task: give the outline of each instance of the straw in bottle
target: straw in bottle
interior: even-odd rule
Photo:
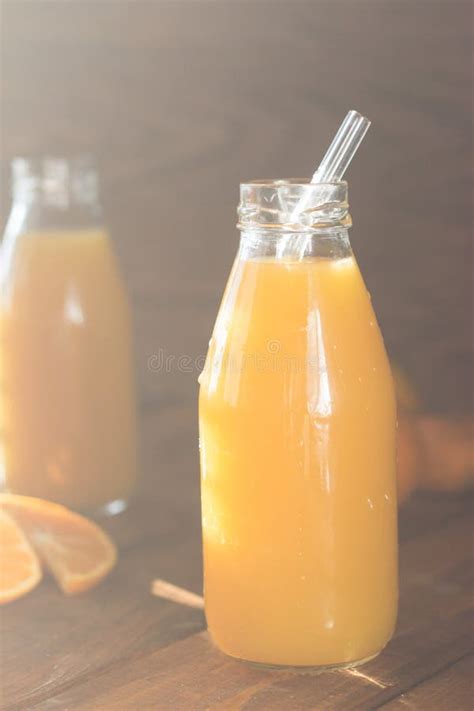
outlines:
[[[351,110],[346,115],[323,158],[311,180],[311,184],[336,182],[341,180],[350,163],[361,143],[371,123],[368,119],[355,110]],[[308,236],[295,235],[284,239],[279,256],[293,255],[298,259],[302,259],[305,254]],[[297,204],[291,215],[291,223],[298,223],[301,212],[308,208],[310,199],[315,194],[308,191]],[[321,205],[325,200],[325,191],[322,185],[318,201]]]

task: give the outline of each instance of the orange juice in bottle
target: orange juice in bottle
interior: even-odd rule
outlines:
[[[324,186],[325,198],[321,205],[321,185],[278,181],[249,183],[241,186],[240,220],[241,242],[212,336],[200,387],[200,437],[205,604],[209,632],[217,647],[233,657],[264,665],[302,669],[353,665],[376,656],[392,636],[397,614],[397,519],[395,473],[395,402],[389,363],[370,300],[348,240],[347,183],[339,182]],[[288,224],[288,216],[302,200],[308,209],[300,225]]]
[[[58,501],[77,509],[119,511],[125,506],[134,486],[137,473],[135,404],[129,307],[108,234],[102,225],[97,198],[97,175],[89,160],[46,159],[35,162],[17,158],[13,164],[13,205],[0,253],[0,440],[1,464],[6,488],[11,491]]]

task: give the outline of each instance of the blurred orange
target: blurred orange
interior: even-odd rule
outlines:
[[[470,418],[447,419],[427,416],[418,418],[417,427],[424,456],[424,464],[419,474],[420,487],[434,490],[447,491],[461,490],[474,484],[474,420]]]
[[[416,389],[402,369],[396,365],[392,364],[399,413],[398,420],[398,450],[397,477],[399,502],[403,503],[416,488],[444,491],[454,491],[463,489],[474,483],[474,421],[471,417],[453,418],[430,416],[419,413],[420,399]]]
[[[420,462],[420,441],[418,436],[414,417],[410,415],[405,414],[399,417],[398,427],[397,452],[397,476],[398,498],[399,504],[403,503],[417,487]]]
[[[396,364],[392,362],[391,365],[392,375],[394,380],[397,402],[400,409],[412,412],[418,410],[420,406],[420,398],[416,388],[404,371]]]

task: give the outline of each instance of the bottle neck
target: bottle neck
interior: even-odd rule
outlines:
[[[5,231],[5,238],[19,235],[26,232],[43,232],[60,230],[67,231],[81,230],[97,228],[103,226],[102,212],[98,204],[81,204],[63,205],[51,204],[41,199],[29,197],[28,199],[22,199],[16,198],[13,202]]]
[[[284,261],[297,261],[310,258],[333,259],[341,259],[353,255],[349,239],[348,228],[342,227],[315,230],[314,231],[288,232],[278,230],[248,229],[242,230],[240,242],[239,257],[246,260],[261,258],[267,258]]]
[[[314,183],[291,179],[286,180],[256,181],[240,184],[240,200],[237,212],[239,217],[238,227],[242,232],[240,257],[249,259],[259,257],[296,261],[308,258],[340,259],[352,255],[347,229],[352,225],[349,210],[347,182]]]
[[[98,174],[90,158],[79,157],[75,159],[49,158],[34,160],[19,158],[12,162],[12,192],[13,200],[11,212],[7,227],[7,233],[13,232],[17,234],[22,231],[63,230],[84,229],[98,226],[103,223],[98,191]]]

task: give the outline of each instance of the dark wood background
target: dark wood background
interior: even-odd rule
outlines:
[[[372,294],[389,351],[418,383],[429,409],[461,411],[470,407],[471,337],[472,144],[471,139],[472,75],[471,3],[460,0],[248,0],[46,1],[4,0],[2,7],[2,146],[4,178],[9,158],[16,154],[94,152],[100,161],[105,206],[132,299],[136,324],[137,368],[142,398],[153,406],[196,397],[196,373],[156,373],[149,370],[146,360],[161,348],[169,354],[204,354],[220,297],[237,246],[236,215],[239,182],[248,178],[310,175],[348,108],[356,108],[371,118],[374,124],[348,175],[353,218],[352,242]],[[8,184],[2,180],[2,213],[8,210]]]
[[[459,0],[264,0],[86,1],[4,0],[1,6],[1,116],[2,174],[0,220],[9,210],[7,171],[10,158],[19,154],[94,152],[100,162],[104,202],[132,301],[136,333],[136,363],[140,402],[143,481],[135,505],[124,515],[105,524],[121,548],[119,566],[102,586],[83,596],[66,600],[48,579],[33,594],[6,607],[2,623],[3,708],[13,711],[73,709],[189,711],[246,708],[267,710],[406,708],[439,711],[469,709],[472,631],[469,627],[473,567],[470,561],[471,501],[465,496],[420,495],[410,502],[401,516],[401,614],[396,637],[383,656],[363,669],[369,677],[350,677],[350,671],[306,678],[263,674],[218,656],[199,632],[204,626],[203,613],[151,598],[149,582],[156,575],[199,592],[201,579],[196,395],[198,372],[156,371],[150,365],[157,354],[200,356],[205,352],[218,305],[237,245],[236,214],[239,181],[251,178],[310,175],[347,110],[354,107],[369,116],[374,124],[349,174],[353,220],[352,242],[373,298],[389,351],[419,386],[427,410],[459,413],[471,406],[472,145],[471,140],[472,68],[471,2]]]

